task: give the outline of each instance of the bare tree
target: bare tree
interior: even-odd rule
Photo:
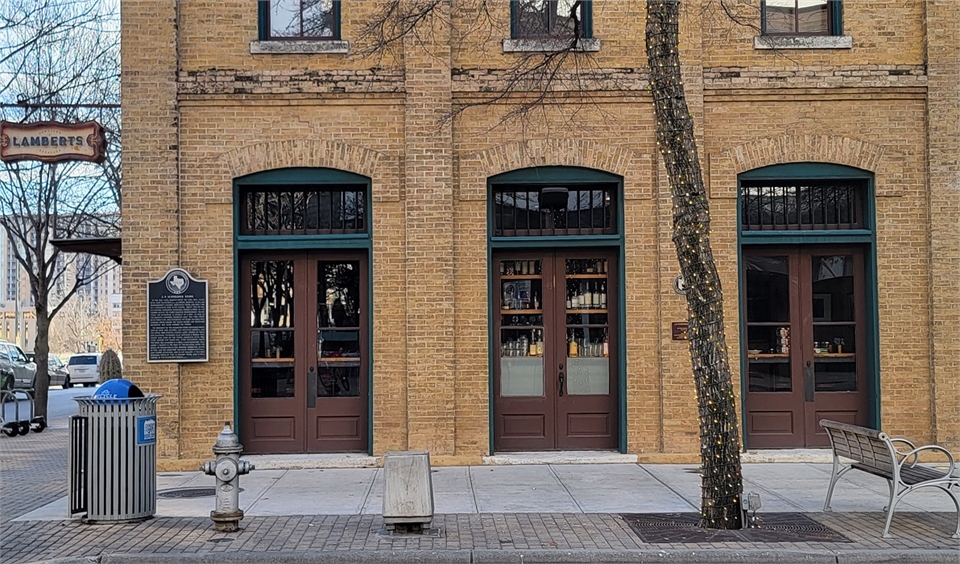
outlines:
[[[54,320],[52,320],[49,332],[49,350],[54,352],[69,353],[87,350],[89,343],[97,341],[99,324],[101,317],[97,309],[89,298],[81,294],[77,294],[63,306]]]
[[[700,527],[731,529],[742,527],[740,450],[736,408],[723,326],[723,296],[709,238],[710,217],[694,133],[693,119],[688,110],[682,83],[679,41],[680,0],[647,0],[645,36],[650,88],[656,121],[656,135],[674,200],[673,231],[678,260],[687,286],[689,345],[699,409],[702,491]],[[556,3],[519,1],[514,8],[523,11],[514,26],[539,26],[535,33],[548,48],[520,55],[509,69],[500,69],[499,80],[485,92],[486,98],[460,103],[445,119],[453,119],[468,108],[492,104],[513,104],[504,119],[523,118],[547,104],[569,99],[561,97],[570,92],[583,96],[614,86],[592,70],[596,67],[591,54],[582,49],[584,39],[580,16],[581,2],[572,0]],[[450,0],[391,0],[363,27],[361,48],[366,55],[387,53],[405,39],[428,42],[435,25],[454,27],[440,7]],[[465,29],[453,29],[453,36],[459,39],[491,22],[487,0],[460,1],[457,8],[475,16]],[[735,25],[750,21],[742,16],[745,8],[740,0],[719,0],[717,6]],[[554,6],[570,7],[568,14],[536,12]]]
[[[5,163],[0,175],[0,224],[6,232],[13,256],[27,273],[36,313],[36,414],[46,415],[49,382],[48,363],[50,322],[79,289],[115,266],[109,261],[97,261],[88,255],[64,254],[49,242],[54,238],[114,236],[118,233],[120,167],[119,152],[111,152],[103,165],[75,162],[43,163],[28,161]],[[7,85],[0,97],[4,120],[29,122],[45,120],[72,122],[96,120],[110,128],[110,147],[119,146],[119,24],[116,4],[87,0],[45,0],[41,2],[4,2],[1,16],[0,45],[12,46],[0,57],[0,74]],[[72,277],[65,285],[62,279]]]

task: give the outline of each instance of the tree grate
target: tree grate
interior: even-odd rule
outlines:
[[[707,543],[730,542],[774,543],[787,542],[852,542],[844,536],[803,514],[797,513],[766,513],[758,515],[756,525],[752,528],[736,530],[725,530],[703,529],[698,527],[699,515],[695,513],[658,513],[656,514],[622,514],[622,518],[643,541],[649,543]]]

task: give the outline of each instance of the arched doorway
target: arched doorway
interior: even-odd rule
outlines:
[[[371,292],[369,265],[369,179],[337,170],[303,168],[262,172],[235,180],[237,268],[237,333],[238,401],[241,438],[247,453],[274,453],[368,452],[369,434]]]
[[[621,177],[604,172],[572,167],[537,167],[498,175],[488,180],[491,266],[491,392],[493,400],[493,447],[495,451],[617,450],[622,434],[622,310],[620,296],[622,254]],[[546,187],[564,194],[553,209],[542,205]]]
[[[875,422],[876,406],[872,399],[877,388],[876,293],[872,209],[872,175],[864,171],[839,165],[806,163],[765,167],[740,175],[739,212],[741,267],[741,350],[743,361],[745,443],[748,448],[789,448],[829,446],[829,442],[818,423],[823,418],[863,425]]]

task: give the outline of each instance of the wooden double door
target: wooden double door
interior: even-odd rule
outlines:
[[[241,288],[240,378],[241,439],[247,453],[295,453],[364,452],[368,450],[368,298],[367,254],[318,251],[247,253],[240,260]]]
[[[742,279],[744,286],[745,336],[742,340],[747,369],[745,402],[746,416],[746,444],[748,448],[789,448],[829,446],[829,440],[817,423],[824,418],[861,425],[868,423],[868,400],[866,370],[866,310],[863,250],[856,247],[816,246],[794,246],[771,248],[744,248]]]
[[[614,251],[571,251],[546,250],[534,252],[513,252],[494,255],[494,447],[496,451],[595,450],[615,449],[618,445],[618,382],[617,255]]]

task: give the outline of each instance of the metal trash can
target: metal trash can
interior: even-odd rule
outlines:
[[[162,396],[153,394],[143,395],[138,388],[127,381],[111,380],[101,385],[93,397],[76,397],[80,412],[71,423],[71,437],[69,481],[70,515],[86,512],[83,522],[89,523],[138,521],[151,518],[156,513],[156,402]]]

